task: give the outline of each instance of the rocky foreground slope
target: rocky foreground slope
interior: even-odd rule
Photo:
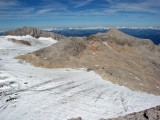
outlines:
[[[160,95],[160,46],[155,46],[151,40],[147,40],[141,39],[125,34],[120,31],[116,29],[111,29],[104,33],[100,33],[92,35],[85,39],[79,38],[64,39],[53,45],[49,47],[24,55],[18,56],[17,59],[22,59],[36,66],[46,67],[51,68],[86,68],[89,70],[94,70],[105,79],[112,81],[114,83],[128,87],[133,90],[143,91],[154,94]]]
[[[64,38],[64,36],[62,35],[51,32],[48,32],[36,29],[37,28],[29,27],[22,27],[24,28],[19,28],[15,30],[8,31],[4,32],[4,35],[8,35],[19,36],[31,35],[31,36],[36,38],[43,37],[50,37],[57,40]]]

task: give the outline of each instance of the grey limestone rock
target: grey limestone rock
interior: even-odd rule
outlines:
[[[36,29],[37,28],[29,27],[22,27],[24,28],[19,28],[15,30],[12,30],[4,32],[4,35],[9,35],[18,36],[31,35],[31,36],[36,38],[43,37],[50,37],[57,40],[64,38],[65,36],[51,32],[44,31]]]

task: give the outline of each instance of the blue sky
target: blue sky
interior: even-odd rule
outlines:
[[[45,27],[66,27],[101,26],[160,26],[160,0],[0,0],[0,29],[11,29],[24,26]]]

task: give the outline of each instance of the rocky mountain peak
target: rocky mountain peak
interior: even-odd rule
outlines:
[[[122,32],[116,28],[110,28],[107,32],[107,34],[106,35],[113,38],[117,38],[122,39],[120,38],[125,39],[133,39],[133,36],[131,36]]]
[[[115,28],[111,28],[106,32],[109,33],[122,33],[119,29]]]
[[[107,32],[103,33],[99,33],[92,35],[87,38],[87,40],[91,40],[104,42],[108,41],[109,42],[115,43],[118,45],[126,46],[125,45],[129,46],[133,46],[137,47],[135,46],[147,45],[149,49],[152,49],[153,51],[154,45],[152,41],[148,39],[148,40],[135,37],[127,34],[121,31],[116,28],[110,28]]]
[[[43,37],[50,37],[57,40],[64,38],[64,36],[63,35],[55,34],[57,33],[43,31],[33,27],[29,27],[25,26],[26,27],[19,28],[15,30],[6,31],[4,34],[5,35],[22,36],[29,35],[36,38]]]

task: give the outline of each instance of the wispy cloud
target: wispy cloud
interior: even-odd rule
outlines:
[[[78,2],[76,3],[78,4],[73,7],[76,8],[82,7],[88,5],[93,1],[95,0],[84,0],[86,1]]]
[[[21,0],[0,0],[0,19],[21,19],[30,18],[35,19],[44,18],[48,18],[61,17],[59,18],[68,17],[85,17],[100,16],[121,15],[125,15],[123,14],[129,15],[130,13],[131,17],[134,14],[138,16],[138,14],[140,15],[144,13],[145,13],[145,15],[149,14],[153,14],[160,15],[159,10],[160,12],[160,0],[153,0],[155,1],[147,0],[137,0],[133,1],[119,0],[98,0],[100,1],[94,0],[85,0],[87,1],[79,0],[68,0],[67,2],[64,0],[41,0],[41,2],[37,2],[38,5],[33,6],[29,4],[27,5]]]
[[[37,14],[42,14],[53,10],[49,8],[47,9],[42,9],[37,12]]]
[[[16,6],[20,4],[18,0],[0,0],[0,8],[3,9],[8,8],[6,7],[11,7]]]
[[[160,8],[160,1],[158,0],[153,0],[155,1],[149,0],[143,0],[135,2],[122,2],[122,0],[106,0],[106,2],[110,3],[110,7],[105,10],[109,13],[113,13],[126,11],[131,12],[142,12],[151,13],[160,14],[159,12]]]

